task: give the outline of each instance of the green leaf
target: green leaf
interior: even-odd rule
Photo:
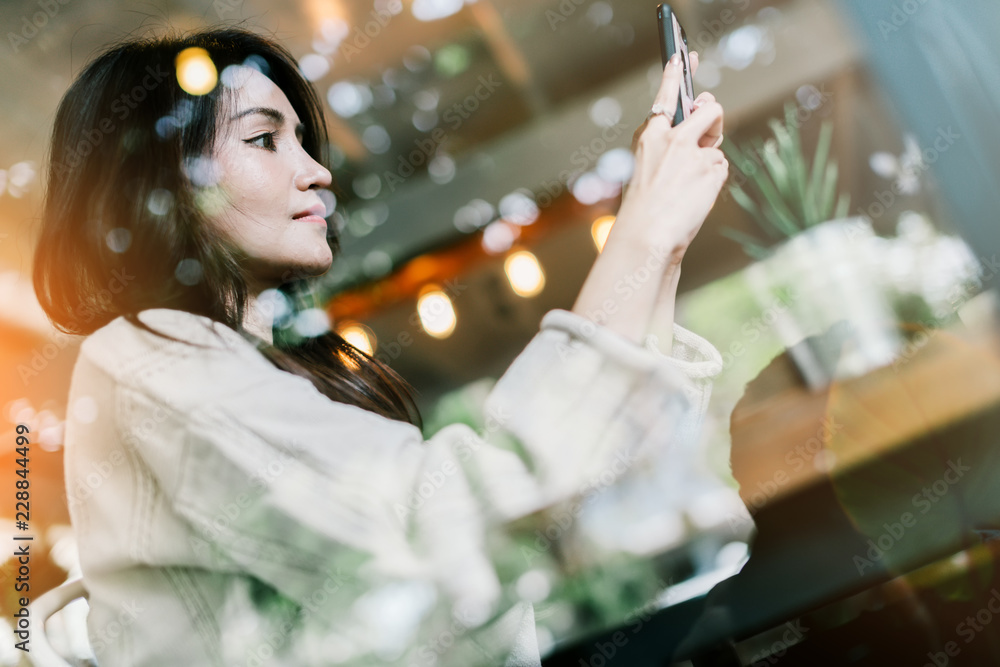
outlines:
[[[825,220],[829,220],[834,204],[834,199],[836,192],[836,188],[838,177],[838,166],[836,162],[831,162],[827,167],[826,173],[820,199],[819,210],[820,216]]]
[[[811,163],[804,155],[796,105],[789,101],[784,108],[784,121],[773,119],[767,122],[774,136],[766,141],[757,136],[736,151],[730,146],[722,147],[731,160],[747,177],[737,190],[730,190],[736,200],[770,237],[791,237],[804,229],[830,219],[836,205],[836,212],[846,211],[850,200],[843,197],[837,198],[838,166],[829,160],[832,143],[833,125],[827,121],[820,128],[819,138]]]
[[[846,193],[842,193],[839,197],[835,213],[832,219],[843,219],[847,217],[849,211],[850,199],[850,195]]]
[[[739,186],[730,186],[729,190],[735,201],[754,218],[755,222],[770,236],[774,238],[778,238],[782,236],[779,230],[774,228],[774,225],[768,221],[751,197]]]
[[[803,226],[809,227],[814,207],[808,197],[808,175],[806,163],[802,150],[801,137],[798,126],[797,111],[796,106],[790,103],[786,107],[786,121],[787,131],[790,138],[789,160],[795,186],[794,192],[798,202]]]
[[[769,256],[770,251],[766,248],[755,238],[738,230],[726,227],[720,230],[720,234],[740,244],[746,254],[758,260],[762,260]]]
[[[815,225],[822,221],[822,209],[821,204],[822,181],[831,146],[833,125],[828,122],[824,122],[821,128],[816,151],[813,162],[807,198],[811,201],[814,214],[813,220]]]
[[[790,211],[767,174],[759,170],[752,180],[764,199],[762,210],[771,222],[786,236],[792,236],[802,230],[796,224]]]
[[[770,140],[765,145],[763,156],[765,164],[778,192],[784,200],[788,200],[790,191],[788,173],[786,165],[782,160],[778,152],[778,147],[774,140]]]

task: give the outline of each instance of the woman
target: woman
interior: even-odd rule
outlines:
[[[616,224],[571,311],[555,310],[490,394],[488,434],[453,424],[424,442],[417,412],[404,384],[391,370],[329,331],[285,350],[273,344],[274,289],[295,290],[329,268],[338,246],[318,193],[333,181],[322,157],[327,138],[320,102],[287,50],[253,33],[227,27],[178,38],[132,41],[112,47],[86,66],[62,100],[55,120],[42,231],[35,262],[35,291],[53,322],[65,331],[86,335],[70,388],[65,450],[68,497],[90,603],[89,634],[101,666],[369,663],[406,656],[423,664],[539,664],[530,604],[504,604],[501,581],[484,545],[488,526],[519,517],[571,495],[627,452],[664,447],[677,426],[697,424],[720,358],[708,343],[672,323],[680,261],[726,180],[728,165],[721,152],[722,109],[708,94],[683,126],[669,127],[681,80],[679,66],[667,66],[655,109],[638,138],[636,171]],[[204,48],[220,75],[218,85],[201,96],[185,92],[175,75],[175,56],[188,47]],[[618,286],[641,265],[653,276],[624,298]],[[676,335],[659,350],[650,328]]]

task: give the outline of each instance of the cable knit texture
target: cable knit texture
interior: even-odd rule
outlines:
[[[203,317],[164,308],[139,314],[147,324],[182,341],[174,342],[143,331],[120,317],[90,336],[82,346],[71,385],[65,447],[67,495],[91,606],[87,627],[101,667],[164,665],[370,665],[404,656],[423,665],[540,665],[532,607],[526,601],[503,608],[503,588],[485,544],[491,528],[572,496],[623,456],[642,457],[696,434],[710,394],[710,378],[722,368],[719,354],[707,341],[676,325],[669,357],[650,338],[641,346],[566,310],[549,311],[535,336],[491,390],[484,407],[486,428],[480,433],[463,424],[451,424],[425,440],[417,427],[325,398],[308,380],[276,369],[241,334]]]

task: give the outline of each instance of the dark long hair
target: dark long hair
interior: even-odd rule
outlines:
[[[87,335],[120,316],[160,336],[136,316],[147,308],[172,308],[205,316],[255,339],[242,328],[248,305],[250,276],[238,250],[207,222],[205,193],[191,181],[191,161],[210,154],[219,130],[218,120],[229,94],[221,81],[209,94],[191,95],[181,88],[175,74],[175,56],[189,46],[206,50],[220,74],[230,65],[255,66],[281,89],[306,127],[302,144],[310,156],[327,166],[328,134],[320,100],[289,52],[273,40],[238,27],[208,29],[184,36],[133,39],[111,46],[87,65],[65,94],[57,111],[51,143],[41,230],[35,256],[33,281],[38,300],[57,328],[68,333]],[[328,398],[421,426],[423,422],[406,383],[386,365],[358,350],[332,330],[294,345],[254,343],[277,368],[306,377]],[[293,296],[307,292],[307,277],[288,273],[281,290]],[[336,228],[332,224],[326,238],[335,258],[341,250]]]

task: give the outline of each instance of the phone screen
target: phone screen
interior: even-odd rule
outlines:
[[[679,45],[679,49],[681,54],[683,64],[684,76],[684,83],[681,88],[680,95],[680,101],[683,113],[685,119],[689,117],[692,110],[694,99],[689,52],[686,40],[686,35],[675,14],[671,12],[673,28],[675,36],[675,44]]]
[[[683,81],[680,92],[678,108],[674,120],[674,126],[689,117],[692,110],[694,98],[690,59],[685,32],[669,5],[662,4],[657,7],[657,14],[660,30],[660,42],[663,65],[666,66],[671,56],[676,52],[680,52],[683,66]]]

